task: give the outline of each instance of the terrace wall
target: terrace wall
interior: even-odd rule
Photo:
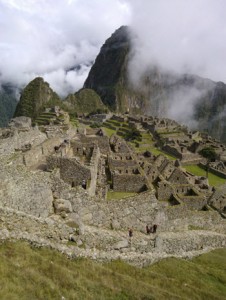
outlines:
[[[144,176],[140,175],[123,175],[113,174],[112,179],[113,185],[113,189],[114,191],[123,192],[135,192],[137,193],[145,190],[146,188],[146,180]]]

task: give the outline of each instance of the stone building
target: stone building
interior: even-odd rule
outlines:
[[[224,214],[225,217],[226,215],[226,184],[224,184],[224,185],[216,189],[210,198],[208,202],[210,206],[211,206],[215,209],[219,211],[219,212]]]

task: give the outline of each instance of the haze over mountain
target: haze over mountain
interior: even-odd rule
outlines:
[[[221,120],[225,119],[224,85],[219,83],[215,91],[215,83],[209,80],[198,79],[198,76],[225,82],[226,72],[222,66],[226,59],[226,54],[224,42],[226,36],[224,15],[222,13],[226,7],[224,1],[214,2],[210,0],[184,1],[172,0],[170,4],[165,1],[129,1],[97,1],[67,1],[63,4],[59,0],[54,2],[54,10],[51,1],[43,1],[27,3],[23,1],[1,1],[0,2],[0,13],[3,31],[0,46],[1,59],[0,66],[0,84],[8,82],[21,89],[36,76],[42,76],[59,95],[64,97],[78,90],[86,79],[92,63],[105,39],[121,24],[130,24],[132,34],[130,38],[126,37],[127,48],[116,61],[112,58],[111,72],[111,78],[106,77],[104,70],[95,75],[95,81],[100,80],[99,90],[105,104],[111,104],[113,109],[126,110],[127,106],[144,110],[149,113],[165,115],[183,122],[196,128],[196,119],[201,118],[201,129],[208,129],[217,119],[217,137],[222,138],[224,127]],[[107,100],[103,93],[102,85],[106,85],[107,80],[112,83],[113,89]],[[209,112],[203,116],[203,107],[207,105],[207,112],[219,102],[220,106],[216,109],[213,115]],[[116,83],[117,87],[118,102],[113,105],[113,96]],[[91,87],[91,79],[93,71],[91,71],[84,87]],[[199,98],[206,99],[205,105],[200,103]],[[212,99],[217,99],[216,95],[220,95],[221,100],[217,102]],[[151,101],[147,107],[147,102],[151,96]],[[108,84],[108,91],[112,88]],[[128,100],[122,101],[123,97]],[[211,97],[212,103],[208,102]]]
[[[19,87],[23,88],[32,80],[36,77],[43,77],[60,96],[64,97],[82,87],[91,66],[101,46],[107,37],[117,28],[122,24],[129,22],[129,7],[122,1],[108,0],[110,1],[96,0],[90,0],[86,1],[78,0],[63,0],[33,1],[11,0],[10,1],[0,0],[0,18],[2,31],[0,41],[0,83],[10,82]]]
[[[217,1],[209,0],[193,0],[189,1],[182,0],[160,1],[148,0],[143,1],[133,0],[110,0],[106,1],[100,0],[70,0],[42,1],[0,0],[0,15],[2,32],[0,42],[0,83],[10,82],[22,88],[37,76],[43,77],[59,95],[64,96],[81,88],[88,74],[91,65],[105,40],[118,28],[122,25],[130,25],[136,34],[136,38],[133,42],[133,51],[135,55],[133,63],[137,78],[146,67],[157,63],[163,68],[171,71],[194,74],[214,80],[226,82],[226,71],[222,66],[226,60],[225,41],[226,35],[224,14],[226,3],[222,0]]]
[[[128,108],[131,113],[142,113],[172,118],[191,127],[189,128],[204,130],[215,137],[226,142],[225,130],[226,126],[225,110],[226,102],[226,85],[220,82],[216,83],[208,79],[202,78],[196,75],[188,74],[181,74],[162,70],[159,66],[146,67],[146,69],[134,83],[130,78],[136,76],[136,71],[127,72],[133,61],[133,56],[130,36],[133,35],[128,27],[121,27],[104,44],[94,64],[83,87],[94,89],[100,96],[105,105],[118,112],[125,112]]]

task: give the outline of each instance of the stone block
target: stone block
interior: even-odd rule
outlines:
[[[123,240],[121,241],[120,241],[114,245],[113,244],[113,249],[118,250],[122,249],[123,248],[127,248],[129,245],[128,240]]]
[[[56,199],[54,202],[54,205],[55,213],[59,214],[63,212],[68,213],[72,212],[72,208],[71,204],[69,200],[60,199]]]

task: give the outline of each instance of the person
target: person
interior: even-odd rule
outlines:
[[[146,233],[149,234],[150,234],[151,230],[152,229],[148,227],[150,226],[146,225]]]
[[[131,239],[133,235],[133,231],[130,227],[129,232],[129,236]]]
[[[82,180],[82,188],[86,189],[86,180]]]
[[[155,223],[153,226],[153,233],[156,233],[157,227],[157,225]]]

